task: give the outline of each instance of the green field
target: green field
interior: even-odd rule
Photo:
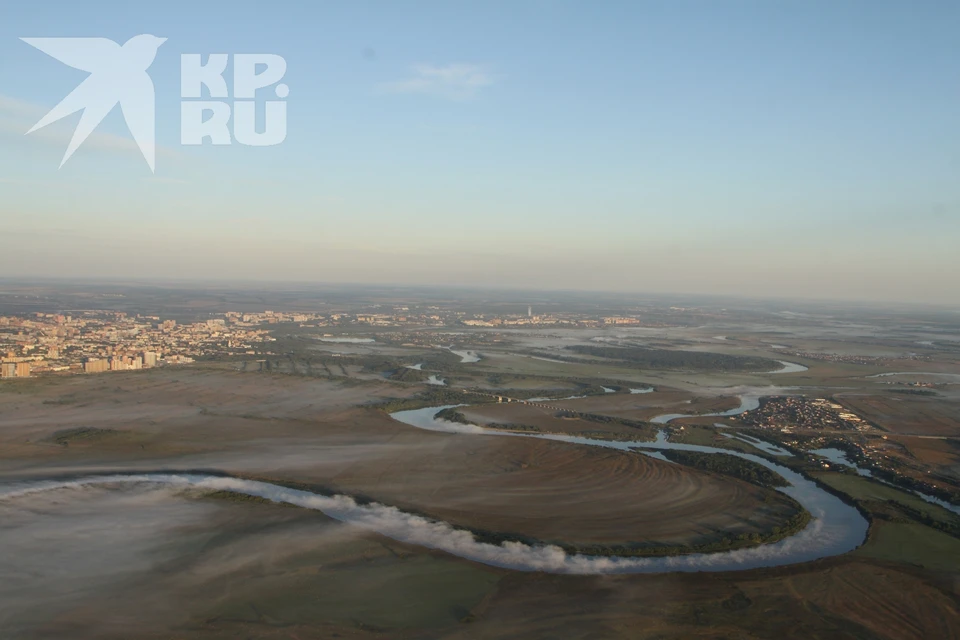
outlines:
[[[830,473],[814,473],[813,476],[818,480],[859,500],[868,501],[893,501],[921,513],[934,520],[945,523],[960,523],[960,517],[941,507],[927,502],[916,496],[901,490],[859,476]]]
[[[720,430],[713,427],[705,427],[694,425],[684,425],[684,431],[674,431],[669,438],[671,442],[729,449],[756,455],[763,454],[760,450],[748,443],[720,435]]]
[[[875,524],[877,530],[872,533],[869,541],[855,552],[856,555],[915,564],[926,568],[948,571],[960,571],[960,540],[920,524],[882,522]]]

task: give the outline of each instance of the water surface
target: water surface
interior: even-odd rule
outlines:
[[[784,368],[775,371],[767,372],[769,374],[783,374],[800,372],[808,370],[808,367],[800,364],[779,360],[778,361]]]
[[[461,358],[461,363],[475,363],[481,361],[479,355],[473,351],[465,350],[458,350],[448,349],[453,353],[457,355]]]

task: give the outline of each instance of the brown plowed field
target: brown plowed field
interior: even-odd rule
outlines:
[[[358,494],[467,527],[573,543],[695,543],[716,540],[725,535],[768,531],[793,514],[794,506],[773,491],[634,454],[532,439],[442,434],[422,431],[397,422],[380,412],[354,406],[381,396],[408,393],[411,388],[371,383],[358,385],[270,374],[244,374],[189,368],[100,376],[77,376],[51,384],[18,386],[17,391],[0,394],[0,473],[29,475],[98,469],[210,469],[312,483],[349,494]],[[83,439],[63,447],[48,440],[55,431],[83,426],[115,430],[101,438]]]
[[[926,435],[960,437],[960,403],[950,402],[943,398],[929,398],[904,396],[843,394],[836,396],[837,400],[859,415],[886,430],[900,434]]]
[[[498,591],[485,607],[483,621],[445,637],[452,638],[668,638],[672,639],[705,638],[859,639],[916,640],[957,638],[960,630],[957,599],[923,579],[896,568],[859,561],[837,560],[776,570],[726,574],[707,574],[560,578],[542,575],[511,575],[501,581]]]
[[[795,511],[777,494],[743,483],[635,454],[526,438],[451,436],[443,450],[417,452],[412,455],[384,460],[375,471],[367,467],[352,467],[331,478],[337,487],[351,488],[397,506],[424,511],[446,521],[468,527],[522,534],[544,540],[591,543],[620,543],[634,541],[654,543],[692,543],[718,539],[724,531],[738,533],[772,529]]]

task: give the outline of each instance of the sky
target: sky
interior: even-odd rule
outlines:
[[[424,284],[960,303],[960,2],[855,0],[485,1],[148,2],[6,0],[0,17],[0,277],[178,278]],[[88,76],[19,40],[25,37],[104,37],[121,44],[140,33],[166,37],[149,72],[156,92],[156,169],[151,173],[117,107],[59,170],[80,113],[25,136],[31,127]],[[287,138],[277,146],[181,146],[180,54],[276,54],[286,59]],[[269,86],[256,97],[260,114],[277,93]]]

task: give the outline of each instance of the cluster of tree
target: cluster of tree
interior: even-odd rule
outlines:
[[[730,476],[766,488],[789,486],[788,482],[777,473],[757,463],[730,454],[710,453],[703,453],[668,449],[660,452],[669,460],[698,469]]]
[[[554,384],[558,384],[558,378],[550,376],[533,376],[517,374],[506,375],[502,374],[491,374],[487,376],[487,381],[490,385],[498,388],[495,392],[502,395],[520,399],[525,399],[533,397],[561,397],[573,395],[601,395],[606,393],[597,381],[574,379],[563,379],[574,384],[573,388],[568,386],[551,388],[525,388],[521,389],[505,388],[508,384],[518,381],[536,380]]]
[[[350,357],[338,358],[322,354],[303,358],[289,353],[285,358],[273,358],[262,360],[243,360],[241,371],[249,372],[265,372],[318,377],[336,378],[349,376],[344,365],[357,364],[356,360]]]
[[[719,371],[774,371],[783,367],[777,362],[766,358],[728,355],[716,353],[634,347],[630,348],[587,345],[573,345],[565,348],[575,353],[614,360],[641,368],[660,369],[689,369]]]
[[[827,448],[835,448],[844,452],[848,460],[862,468],[870,470],[873,476],[897,487],[930,495],[955,505],[960,505],[960,490],[951,490],[942,488],[915,478],[898,473],[894,470],[874,465],[872,460],[865,455],[860,447],[845,439],[837,438],[826,441],[823,446]],[[888,458],[886,464],[899,468],[903,464],[894,458]],[[944,478],[948,483],[950,479]]]
[[[410,364],[410,358],[404,358],[374,354],[338,354],[311,349],[310,351],[286,353],[284,358],[267,359],[263,361],[249,360],[244,362],[245,370],[250,370],[256,366],[262,371],[269,371],[309,375],[342,375],[344,366],[360,366],[365,372],[374,373],[400,374],[406,371],[414,371],[405,366]],[[423,368],[436,372],[452,371],[458,368],[460,357],[449,352],[440,350],[416,358],[423,364]]]
[[[603,387],[602,385],[594,384],[582,384],[578,383],[577,395],[596,396],[604,395],[608,393]]]
[[[869,468],[874,476],[887,482],[910,491],[915,491],[936,497],[952,504],[956,506],[960,504],[960,491],[956,490],[947,490],[896,472],[888,469],[871,465]],[[889,464],[899,464],[890,459]]]
[[[534,425],[529,425],[517,423],[499,423],[488,425],[488,426],[499,430],[519,432],[541,432],[542,430],[538,427]]]
[[[403,362],[397,359],[393,358],[375,355],[369,356],[355,356],[350,359],[355,363],[361,365],[364,371],[370,373],[374,373],[397,370],[403,368]]]
[[[636,543],[613,545],[550,543],[560,547],[568,553],[597,556],[645,557],[687,555],[697,553],[714,553],[776,542],[800,532],[810,523],[811,515],[797,503],[798,511],[781,526],[774,527],[769,531],[750,534],[726,532],[720,540],[694,545],[656,545]],[[506,535],[492,535],[487,533],[488,540],[497,543],[510,539],[517,539]],[[519,538],[518,541],[531,544],[528,538]],[[533,544],[544,544],[542,541]]]
[[[554,397],[558,398],[577,395],[587,395],[579,389],[562,388],[548,389],[542,389],[502,388],[490,391],[486,390],[483,391],[506,397],[516,399],[525,400],[536,397]]]
[[[892,393],[909,395],[926,396],[938,396],[939,394],[933,390],[927,389],[923,389],[909,388],[907,389],[891,389],[890,392]]]
[[[946,533],[956,538],[960,538],[960,520],[946,521],[934,518],[919,510],[892,500],[886,501],[861,501],[860,505],[864,508],[873,516],[880,519],[901,523],[917,522]]]
[[[564,410],[556,413],[555,417],[564,418],[574,418],[590,422],[601,424],[623,426],[633,430],[638,431],[640,436],[644,436],[644,439],[654,439],[661,426],[652,423],[620,417],[589,413],[583,413],[570,410]],[[632,436],[634,439],[638,436]]]
[[[654,434],[647,437],[643,434],[620,432],[616,432],[592,430],[582,430],[580,431],[567,432],[567,435],[582,437],[599,440],[623,442],[642,441],[652,441],[656,435]]]
[[[402,367],[392,372],[388,377],[390,380],[404,382],[420,382],[426,380],[429,374],[423,371],[406,367]]]
[[[508,377],[502,374],[491,374],[487,376],[487,381],[491,386],[499,387],[506,383],[507,379],[513,379],[513,377]]]
[[[449,351],[445,350],[436,350],[428,354],[418,358],[418,360],[424,363],[424,368],[436,372],[449,372],[462,371],[463,367],[460,356]]]
[[[630,393],[631,388],[649,387],[655,389],[654,385],[646,383],[626,382],[620,380],[604,378],[574,378],[573,380],[576,384],[595,389],[597,393],[602,394],[610,393],[605,389],[612,389],[616,393]]]
[[[236,502],[258,504],[276,504],[282,506],[295,506],[288,503],[275,503],[269,499],[258,496],[249,495],[226,490],[208,491],[203,496],[204,498]]]
[[[441,405],[470,404],[480,404],[494,402],[494,399],[479,395],[466,393],[458,390],[442,387],[427,389],[412,397],[406,398],[392,398],[367,406],[389,413],[404,410],[420,409],[426,407]]]
[[[466,416],[455,407],[450,407],[452,408],[445,409],[437,413],[435,417],[450,422],[454,422],[462,424],[474,424],[466,418]]]

